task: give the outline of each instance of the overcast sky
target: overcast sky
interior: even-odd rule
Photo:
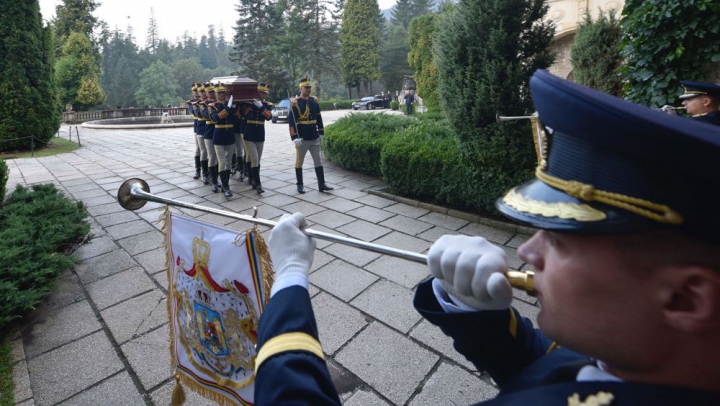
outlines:
[[[121,31],[126,33],[129,25],[133,27],[133,34],[139,46],[143,47],[147,37],[147,31],[152,7],[158,27],[160,36],[173,42],[186,31],[197,38],[208,32],[207,27],[211,24],[215,26],[216,34],[223,27],[226,40],[231,41],[234,34],[233,28],[237,19],[235,8],[239,0],[219,0],[212,2],[200,2],[193,0],[96,0],[101,4],[94,13],[96,17],[108,23],[110,30],[114,31],[116,27]],[[39,0],[41,12],[44,20],[48,21],[54,17],[56,5],[62,4],[62,0]],[[380,10],[391,8],[397,0],[378,0]]]

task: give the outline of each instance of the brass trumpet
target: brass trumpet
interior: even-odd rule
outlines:
[[[496,122],[499,123],[505,121],[507,121],[528,119],[538,118],[536,114],[528,116],[502,116],[498,114],[496,114]]]
[[[192,204],[151,194],[149,186],[143,179],[132,178],[125,181],[118,189],[117,198],[119,205],[128,210],[136,210],[142,207],[149,201],[215,214],[271,227],[277,226],[277,222],[252,216]],[[403,250],[323,232],[308,228],[301,231],[307,236],[320,239],[339,243],[424,264],[427,264],[427,256],[419,253]],[[505,275],[513,287],[524,290],[530,294],[535,293],[534,278],[534,272],[524,272],[512,270],[508,270]]]

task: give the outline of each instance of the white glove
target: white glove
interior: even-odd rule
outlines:
[[[258,108],[262,107],[262,102],[260,100],[256,99],[254,99],[252,103],[253,103],[254,106]]]
[[[507,254],[500,248],[490,243],[485,238],[456,235],[444,235],[433,244],[428,253],[428,266],[433,277],[439,280],[443,288],[458,305],[464,304],[478,310],[500,310],[509,308],[513,298],[513,293],[511,285],[504,275],[508,268],[507,261]]]
[[[292,215],[285,214],[273,229],[268,241],[268,245],[275,274],[275,281],[272,289],[271,296],[283,288],[297,285],[308,286],[308,273],[313,261],[316,244],[315,240],[307,236],[300,231],[307,226],[304,214],[296,213]]]
[[[302,139],[298,137],[298,138],[293,139],[292,141],[297,147],[301,147],[302,145]]]
[[[666,113],[670,115],[677,115],[676,109],[672,106],[668,105],[664,105],[659,109]]]

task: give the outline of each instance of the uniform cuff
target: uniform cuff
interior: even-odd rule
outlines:
[[[303,287],[307,290],[309,290],[309,284],[308,277],[304,273],[294,272],[291,272],[277,276],[273,284],[271,291],[271,298],[278,292],[283,289],[294,286],[299,286]]]
[[[453,297],[444,290],[441,283],[438,279],[433,279],[432,284],[433,292],[437,301],[445,312],[450,314],[461,313],[477,312],[478,310],[468,306],[458,300],[453,300]]]

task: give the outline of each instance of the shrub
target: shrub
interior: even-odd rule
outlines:
[[[380,176],[380,153],[385,143],[397,130],[407,127],[416,120],[407,117],[383,114],[352,114],[342,118],[332,125],[326,128],[323,143],[323,148],[328,159],[346,169],[373,176]]]
[[[9,178],[9,169],[5,161],[0,159],[0,206],[1,208],[5,197],[8,178]]]
[[[619,47],[620,37],[620,24],[613,10],[607,13],[601,10],[597,19],[593,21],[590,14],[587,10],[583,20],[579,25],[575,37],[575,43],[571,48],[571,60],[575,82],[618,97],[622,96],[622,85],[619,70],[622,63]]]
[[[72,202],[64,196],[51,184],[33,186],[31,191],[22,186],[17,186],[0,210],[0,271],[0,317],[0,328],[32,309],[53,286],[53,282],[60,273],[76,262],[74,258],[62,253],[73,243],[89,234],[89,225],[84,221],[87,215],[82,202]]]
[[[350,109],[352,104],[353,100],[348,100],[336,99],[332,99],[324,100],[320,100],[319,103],[321,111],[328,110],[335,110],[334,103],[337,103],[339,109]]]
[[[399,103],[397,101],[393,100],[392,102],[391,100],[390,106],[392,110],[398,110],[399,106]]]

